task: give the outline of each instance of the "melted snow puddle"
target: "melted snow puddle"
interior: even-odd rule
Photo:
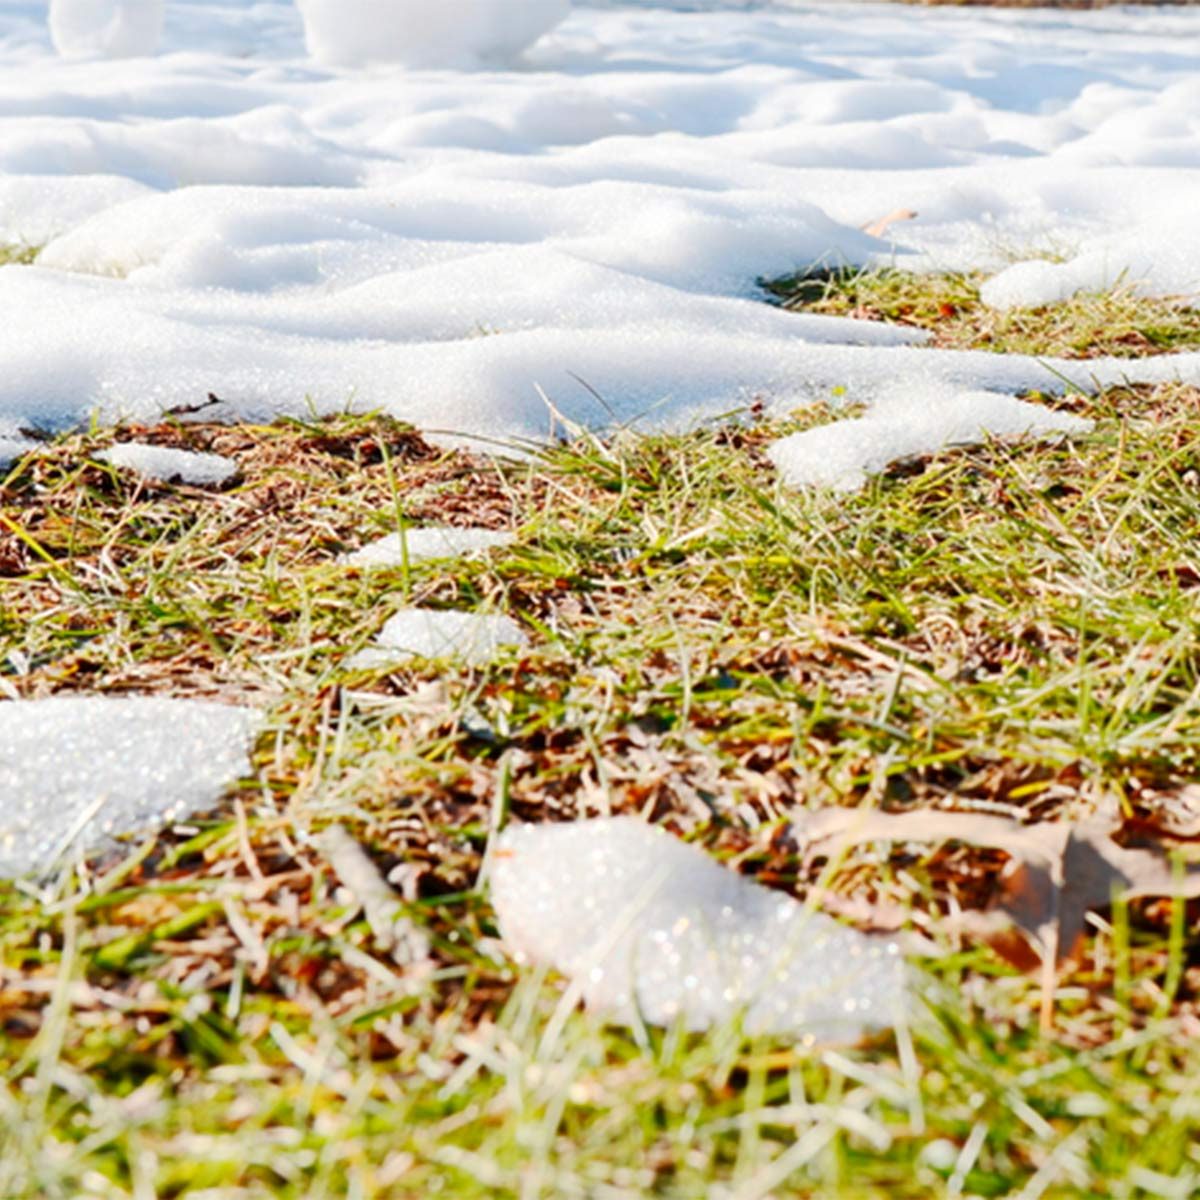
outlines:
[[[74,697],[0,703],[0,876],[13,877],[48,871],[65,855],[102,849],[119,836],[179,820],[216,803],[229,786],[249,770],[248,753],[261,716],[250,710],[208,702],[155,698]]]
[[[471,665],[485,665],[505,647],[528,645],[528,637],[520,626],[506,616],[410,608],[398,611],[387,621],[377,637],[376,644],[353,655],[346,665],[352,668],[368,668],[398,664],[416,657],[431,659],[454,658]]]
[[[342,561],[346,564],[366,568],[402,567],[406,555],[409,562],[440,558],[448,558],[481,553],[494,548],[510,545],[514,539],[512,533],[484,529],[441,526],[429,526],[387,535],[344,556]]]
[[[115,467],[132,471],[146,479],[164,483],[179,483],[201,486],[217,486],[226,483],[238,473],[238,463],[218,454],[195,452],[138,443],[120,443],[97,453],[96,458]]]
[[[491,892],[504,942],[519,961],[549,965],[566,975],[586,1003],[618,1022],[666,1025],[681,1019],[690,1030],[703,1030],[742,1016],[745,1032],[793,1035],[825,1041],[854,1041],[869,1031],[893,1025],[907,1007],[906,973],[897,942],[849,930],[791,897],[745,880],[664,831],[628,817],[546,826],[511,826],[499,837],[492,863]]]
[[[1035,438],[1088,433],[1093,427],[1090,421],[1007,395],[985,391],[955,392],[935,384],[910,386],[887,394],[863,417],[833,422],[783,438],[768,447],[768,455],[790,487],[824,486],[845,492],[856,490],[892,463],[954,447],[972,446],[993,438]]]

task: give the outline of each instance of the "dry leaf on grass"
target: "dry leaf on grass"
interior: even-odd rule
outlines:
[[[915,210],[901,208],[862,226],[862,231],[873,237],[882,238],[894,223],[915,219],[919,215]]]
[[[1200,897],[1200,868],[1178,869],[1160,848],[1125,848],[1112,839],[1121,822],[1101,813],[1077,822],[1047,822],[1030,825],[999,816],[926,810],[894,815],[874,810],[825,809],[800,816],[792,823],[793,834],[806,857],[835,857],[853,845],[877,841],[942,843],[951,840],[1001,850],[1010,855],[998,900],[988,911],[961,913],[952,923],[960,931],[982,938],[1022,970],[1042,969],[1043,1023],[1048,1023],[1057,964],[1074,953],[1083,935],[1087,911],[1108,906],[1115,897],[1170,896],[1185,898]]]

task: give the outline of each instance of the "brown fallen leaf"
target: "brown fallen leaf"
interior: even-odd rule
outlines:
[[[807,859],[837,856],[851,846],[875,841],[940,842],[955,841],[1002,850],[1010,855],[998,900],[988,911],[960,913],[952,924],[963,933],[983,939],[1022,971],[1041,968],[1043,1028],[1050,1024],[1058,964],[1075,953],[1084,933],[1087,911],[1107,907],[1116,897],[1169,896],[1189,899],[1200,896],[1200,868],[1178,869],[1161,848],[1122,847],[1113,838],[1121,823],[1107,814],[1097,814],[1076,822],[1026,824],[1001,816],[928,810],[899,814],[853,809],[824,809],[797,817],[791,831]]]
[[[862,226],[862,231],[873,237],[880,238],[884,237],[890,227],[896,223],[915,219],[919,215],[915,210],[901,208]]]

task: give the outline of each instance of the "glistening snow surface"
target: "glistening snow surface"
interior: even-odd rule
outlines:
[[[588,1005],[623,1023],[670,1024],[680,1019],[690,1029],[704,1029],[743,1018],[746,1031],[848,1041],[896,1021],[905,1007],[905,973],[896,943],[847,929],[788,896],[745,880],[659,829],[628,817],[556,825],[512,826],[498,838],[491,874],[491,894],[504,942],[521,961],[550,965],[569,976]]]
[[[374,645],[353,656],[348,665],[366,667],[399,663],[415,657],[430,658],[456,658],[468,664],[481,665],[493,658],[505,647],[524,646],[529,640],[524,630],[511,619],[503,615],[418,608],[403,608],[390,617],[381,630]]]
[[[130,470],[148,479],[163,482],[178,482],[201,486],[215,486],[228,482],[238,471],[237,462],[218,454],[195,452],[138,443],[119,443],[97,454],[99,459],[119,468]]]
[[[849,399],[870,401],[884,384],[913,380],[912,410],[922,411],[932,384],[1002,392],[1139,378],[1200,379],[1200,356],[1084,365],[922,349],[906,331],[776,311],[761,303],[753,281],[824,261],[993,269],[1052,250],[1065,261],[1008,270],[987,294],[1004,304],[1127,275],[1145,289],[1193,293],[1200,284],[1194,205],[1200,190],[1200,9],[958,10],[847,4],[581,2],[523,56],[487,69],[321,66],[307,56],[300,10],[273,0],[176,0],[168,6],[159,56],[114,61],[55,57],[41,0],[0,0],[0,242],[48,244],[38,265],[0,267],[0,436],[102,416],[146,416],[217,393],[233,416],[381,407],[428,430],[503,438],[544,436],[549,423],[540,388],[567,418],[592,425],[616,418],[680,423],[760,398],[786,407],[843,387]],[[858,227],[902,206],[921,213],[879,241]]]
[[[347,554],[344,559],[347,564],[365,568],[391,568],[403,566],[406,561],[413,562],[436,558],[448,558],[479,553],[511,544],[514,535],[504,531],[444,526],[426,526],[386,535]]]
[[[100,849],[116,836],[184,817],[215,802],[248,768],[247,754],[260,717],[252,711],[208,702],[151,698],[74,697],[0,703],[0,878],[49,871],[61,857]]]

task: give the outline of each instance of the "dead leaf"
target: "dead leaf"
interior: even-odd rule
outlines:
[[[862,226],[862,231],[870,236],[878,238],[884,237],[890,227],[897,222],[912,220],[918,217],[917,211],[901,208]]]
[[[926,810],[895,814],[874,810],[824,809],[798,817],[791,830],[806,858],[835,857],[853,845],[877,841],[938,843],[956,841],[1005,851],[1011,860],[1003,873],[1001,895],[989,911],[961,913],[952,923],[959,931],[981,938],[1020,969],[1042,971],[1042,1025],[1049,1025],[1058,964],[1077,952],[1089,910],[1108,907],[1116,897],[1169,896],[1187,899],[1200,896],[1200,868],[1178,869],[1160,848],[1123,847],[1113,839],[1121,824],[1109,814],[1096,814],[1078,822],[1047,822],[1031,825],[994,815]]]

